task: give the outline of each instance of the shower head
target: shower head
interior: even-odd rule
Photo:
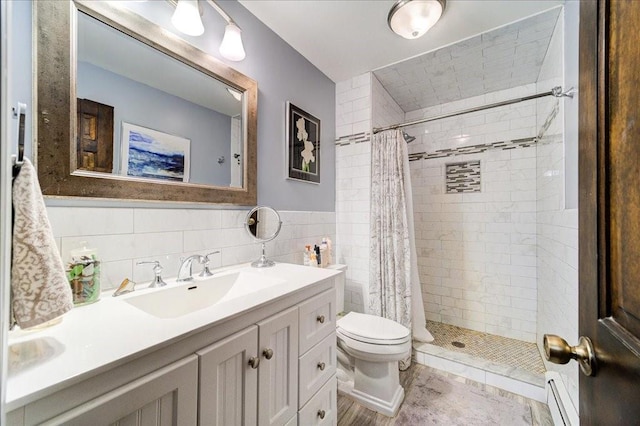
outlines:
[[[403,131],[402,133],[406,143],[410,143],[414,141],[417,138],[414,136],[412,136],[407,133],[408,132]]]

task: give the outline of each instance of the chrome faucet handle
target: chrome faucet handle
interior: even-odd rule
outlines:
[[[153,288],[162,287],[168,285],[164,281],[161,276],[163,269],[159,261],[140,261],[136,263],[137,265],[148,264],[154,264],[153,271],[155,276],[149,285],[149,288]]]
[[[210,262],[210,260],[209,256],[213,255],[214,254],[218,254],[221,252],[218,250],[213,252],[209,253],[204,256],[204,263],[203,261],[204,266],[202,270],[199,275],[201,277],[209,277],[214,275],[210,270],[209,266]]]

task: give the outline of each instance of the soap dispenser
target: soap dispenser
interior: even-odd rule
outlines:
[[[72,291],[74,305],[78,306],[92,303],[99,300],[100,292],[100,262],[98,258],[96,249],[86,248],[86,242],[82,241],[79,247],[70,252],[71,259],[67,266],[66,272]]]

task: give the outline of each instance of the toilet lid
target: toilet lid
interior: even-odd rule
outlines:
[[[354,312],[350,312],[337,322],[338,331],[353,339],[364,342],[378,344],[400,344],[406,342],[410,336],[410,332],[407,328],[396,322],[382,317]]]

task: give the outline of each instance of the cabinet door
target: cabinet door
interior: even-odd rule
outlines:
[[[262,426],[284,424],[296,414],[298,402],[297,372],[298,344],[298,314],[297,307],[282,312],[259,323],[259,349],[261,356],[259,371],[259,397],[258,424]]]
[[[121,387],[41,424],[44,425],[115,425],[119,426],[132,425],[153,425],[170,426],[196,425],[197,417],[197,377],[198,365],[196,356],[192,355]],[[28,417],[25,424],[30,424]]]
[[[209,426],[252,425],[256,425],[257,407],[258,377],[256,362],[249,363],[250,359],[259,360],[257,356],[258,327],[252,326],[248,328],[197,352],[200,362],[199,424]]]

